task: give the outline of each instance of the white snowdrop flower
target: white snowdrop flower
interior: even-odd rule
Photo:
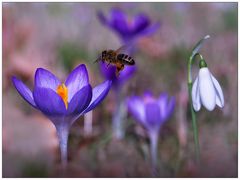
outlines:
[[[203,60],[201,60],[199,65],[200,67],[199,73],[194,83],[193,82],[192,93],[192,97],[193,107],[195,111],[199,111],[201,109],[201,105],[203,105],[207,110],[211,111],[215,108],[216,104],[220,107],[222,108],[224,105],[224,98],[222,90],[218,82],[208,69],[207,66],[206,62]]]

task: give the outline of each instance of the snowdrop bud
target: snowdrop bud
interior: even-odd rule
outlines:
[[[199,63],[199,68],[207,67],[207,65],[204,59],[201,59]]]

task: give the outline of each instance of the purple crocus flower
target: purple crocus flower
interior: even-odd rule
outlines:
[[[137,96],[132,96],[128,98],[127,102],[130,113],[134,116],[135,120],[141,124],[146,128],[148,135],[150,139],[151,145],[152,168],[153,174],[156,174],[157,168],[157,149],[158,137],[160,129],[163,123],[167,121],[171,115],[174,109],[175,103],[175,99],[176,98],[172,97],[169,99],[167,94],[166,93],[162,93],[158,99],[155,99],[151,93],[147,92],[143,95],[143,99]]]
[[[125,13],[121,10],[117,8],[112,8],[111,11],[110,16],[112,17],[108,18],[101,12],[98,12],[98,17],[102,24],[105,25],[117,33],[118,35],[124,43],[130,42],[135,40],[140,37],[152,34],[153,33],[159,28],[159,23],[151,24],[150,20],[145,14],[141,13],[135,16],[132,20],[133,21],[129,21]]]
[[[143,98],[141,98],[137,96],[133,96],[128,99],[128,107],[130,112],[138,122],[144,126],[149,132],[156,131],[158,132],[163,123],[167,120],[173,111],[175,103],[175,101],[174,97],[171,97],[169,101],[168,99],[168,95],[166,93],[162,93],[158,99],[155,99],[151,93],[150,92],[146,92],[143,96]]]
[[[65,167],[67,160],[67,144],[69,129],[74,122],[82,115],[90,111],[96,107],[105,97],[108,93],[111,86],[111,81],[106,81],[92,89],[91,85],[89,83],[88,73],[85,65],[83,64],[76,67],[69,75],[65,83],[61,83],[59,79],[53,74],[47,70],[42,68],[37,68],[35,75],[35,80],[33,92],[20,80],[15,77],[12,78],[12,82],[19,93],[27,102],[35,108],[39,110],[52,121],[56,128],[59,140],[60,145],[62,162]]]
[[[125,66],[125,67],[120,73],[118,77],[116,75],[116,67],[113,65],[109,65],[108,67],[107,63],[101,62],[100,63],[100,70],[105,79],[110,80],[112,80],[112,85],[114,92],[115,97],[116,107],[113,113],[112,118],[113,118],[112,123],[113,132],[114,136],[118,139],[122,139],[124,135],[124,130],[122,124],[123,126],[124,117],[126,114],[124,110],[125,108],[124,104],[124,100],[122,92],[122,88],[125,83],[132,77],[136,70],[136,66]]]
[[[120,73],[118,77],[116,75],[116,66],[112,65],[107,66],[107,63],[101,62],[100,63],[100,70],[103,75],[107,80],[111,80],[112,82],[113,87],[116,89],[120,88],[125,82],[132,77],[136,70],[137,69],[136,66],[125,66],[125,67]]]

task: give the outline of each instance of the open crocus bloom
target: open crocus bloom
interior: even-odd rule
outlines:
[[[61,83],[59,79],[54,75],[50,72],[42,68],[37,68],[35,75],[35,83],[33,92],[31,92],[27,86],[23,82],[19,80],[15,77],[11,78],[15,87],[19,93],[29,104],[38,109],[52,121],[56,128],[60,146],[62,163],[65,166],[67,162],[67,145],[69,129],[71,125],[75,122],[78,117],[90,111],[96,107],[105,97],[108,93],[111,86],[112,81],[106,81],[92,89],[91,85],[89,83],[88,73],[84,63],[75,68],[70,74],[67,79],[65,83]]]
[[[92,89],[91,85],[89,83],[88,73],[84,63],[75,68],[70,74],[67,79],[65,83],[61,83],[59,79],[55,75],[48,71],[42,68],[37,68],[35,75],[35,83],[33,92],[21,81],[15,77],[11,78],[15,87],[19,93],[29,104],[38,109],[44,114],[53,122],[56,127],[61,124],[66,124],[70,125],[80,116],[96,107],[104,98],[107,94],[109,90],[111,85],[111,81],[106,81]]]
[[[211,111],[215,108],[216,104],[220,107],[222,108],[224,105],[224,98],[222,90],[218,82],[215,78],[210,72],[207,67],[202,67],[201,69],[200,67],[199,73],[194,83],[193,82],[192,93],[192,98],[193,106],[195,111],[199,111],[201,107],[201,103],[207,110]]]
[[[137,37],[142,36],[148,35],[154,33],[159,27],[159,23],[151,24],[150,20],[147,16],[143,14],[139,14],[133,18],[132,22],[130,22],[127,18],[126,14],[121,10],[117,8],[112,8],[111,12],[111,16],[108,20],[101,11],[98,13],[99,21],[100,19],[101,23],[107,26],[116,32],[117,32],[121,39],[128,42],[129,40]]]
[[[142,124],[149,132],[154,131],[158,132],[162,124],[169,118],[173,111],[175,104],[175,99],[176,98],[172,97],[169,99],[167,94],[166,93],[162,93],[158,99],[154,99],[154,98],[151,93],[145,93],[143,97],[144,98],[141,98],[137,96],[133,96],[129,98],[128,99],[128,108],[130,112],[138,122]]]

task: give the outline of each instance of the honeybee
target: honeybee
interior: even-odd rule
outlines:
[[[135,63],[134,59],[130,56],[126,54],[121,53],[119,53],[127,47],[125,46],[123,46],[116,50],[104,50],[95,62],[101,61],[107,63],[107,67],[111,64],[115,65],[116,67],[116,75],[118,78],[120,71],[122,71],[123,70],[125,65],[134,65]]]

